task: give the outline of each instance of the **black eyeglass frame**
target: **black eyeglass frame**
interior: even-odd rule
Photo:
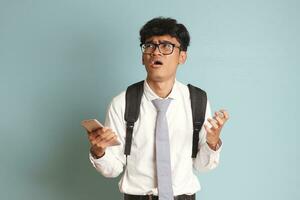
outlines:
[[[153,54],[151,53],[155,52],[156,48],[158,48],[159,52],[164,55],[171,55],[174,51],[174,49],[175,47],[179,49],[180,52],[182,50],[180,46],[176,46],[175,44],[168,42],[164,42],[162,43],[156,43],[158,44],[154,43],[142,43],[140,44],[141,50],[143,54]],[[172,51],[170,53],[166,54],[167,53],[162,53],[160,48],[159,46],[163,44],[168,44],[172,45]],[[146,48],[143,48],[143,46],[147,44],[151,44],[155,46],[154,50],[150,53],[146,53],[142,50]]]

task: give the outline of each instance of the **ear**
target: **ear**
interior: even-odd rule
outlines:
[[[144,66],[144,56],[142,54],[142,63]]]
[[[181,51],[179,57],[179,64],[184,64],[187,58],[187,52],[185,51]]]

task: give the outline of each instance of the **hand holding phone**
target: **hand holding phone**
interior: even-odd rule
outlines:
[[[105,127],[96,119],[90,119],[86,120],[83,120],[81,123],[81,124],[88,132],[92,132],[100,128],[101,128]]]
[[[83,120],[81,123],[82,126],[88,131],[89,139],[92,145],[105,146],[112,146],[119,145],[121,144],[117,137],[117,136],[112,130],[108,128],[103,126],[97,119],[89,119],[87,120]]]

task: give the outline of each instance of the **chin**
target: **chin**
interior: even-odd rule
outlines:
[[[147,78],[149,81],[160,82],[164,81],[166,78],[162,76],[158,75],[152,75],[148,74],[147,77]]]

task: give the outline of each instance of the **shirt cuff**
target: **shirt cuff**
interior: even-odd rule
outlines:
[[[97,159],[96,157],[95,159],[91,153],[90,151],[89,154],[89,158],[94,167],[101,165],[105,165],[106,161],[107,163],[108,157],[107,159],[108,155],[107,157],[108,152],[104,152],[106,153],[101,157]]]
[[[205,141],[204,147],[203,145],[204,151],[205,151],[209,154],[219,154],[222,148],[222,142],[220,138],[218,145],[217,143],[217,147],[216,150],[211,149],[207,143]]]

